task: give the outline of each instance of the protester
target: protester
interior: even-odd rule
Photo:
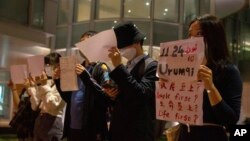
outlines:
[[[62,120],[65,103],[60,96],[60,95],[57,90],[54,82],[51,76],[50,75],[51,73],[46,71],[46,74],[45,72],[40,76],[35,78],[29,77],[29,81],[27,81],[26,85],[29,95],[31,95],[31,102],[33,110],[37,110],[37,108],[41,108],[40,114],[37,118],[35,123],[34,132],[34,141],[60,141],[62,137],[63,133],[63,125]],[[61,55],[57,53],[51,53],[44,57],[45,66],[50,66],[52,70],[59,64],[59,59]]]
[[[222,22],[216,17],[211,15],[204,15],[195,19],[190,23],[189,30],[189,37],[203,37],[205,45],[205,57],[202,64],[199,69],[197,77],[199,81],[200,80],[204,82],[205,88],[203,99],[203,119],[204,125],[200,126],[191,125],[187,125],[181,124],[180,132],[179,141],[228,141],[227,136],[225,128],[226,128],[232,124],[236,124],[239,118],[240,112],[241,103],[242,87],[242,82],[238,68],[230,62],[229,57],[229,53],[226,41],[225,33]]]
[[[26,103],[30,103],[30,98],[28,94],[27,95],[26,90],[23,84],[13,84],[13,83],[11,80],[8,84],[8,86],[11,90],[13,97],[13,113],[14,115],[9,124],[16,131],[17,137],[19,141],[32,141],[33,139],[33,128],[30,128],[30,125],[27,125],[27,121],[29,121],[30,115],[26,115],[31,111],[23,111],[21,110]],[[21,123],[19,122],[24,121],[25,119],[25,123]],[[29,109],[31,109],[31,105],[27,105],[29,106]],[[15,128],[19,125],[19,129]],[[18,112],[22,112],[23,113],[16,113]],[[25,129],[27,130],[22,130]],[[23,128],[20,128],[21,127]]]
[[[107,101],[108,97],[103,93],[101,86],[104,85],[109,84],[111,81],[108,74],[109,70],[107,66],[103,63],[99,62],[90,62],[86,57],[85,60],[82,64],[76,64],[76,72],[78,76],[78,82],[79,90],[71,92],[72,91],[66,92],[61,91],[60,84],[60,79],[56,79],[56,84],[61,96],[67,103],[64,132],[64,136],[70,141],[84,141],[82,140],[91,141],[103,141],[107,139],[108,133],[107,120],[106,116],[107,108]],[[86,40],[97,33],[94,31],[88,31],[82,35],[81,40],[82,41]],[[58,69],[55,75],[58,78],[60,78],[60,70]]]
[[[112,113],[110,132],[110,141],[154,141],[154,126],[153,122],[155,118],[155,82],[157,79],[156,74],[157,66],[157,62],[153,60],[148,55],[144,55],[142,46],[145,37],[132,22],[126,22],[118,25],[114,28],[117,40],[117,46],[109,50],[109,56],[112,62],[114,69],[110,74],[111,79],[113,79],[117,85],[120,93],[116,96],[113,114]],[[127,58],[128,62],[127,66],[122,64],[122,56]]]

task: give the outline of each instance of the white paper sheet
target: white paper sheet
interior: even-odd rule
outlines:
[[[160,44],[160,54],[157,72],[160,78],[163,78],[167,80],[176,81],[181,81],[183,80],[188,81],[192,81],[197,80],[197,76],[198,70],[201,64],[204,57],[204,46],[203,39],[204,38],[200,37],[199,38],[195,38],[191,39],[174,41],[163,43]]]
[[[34,56],[27,58],[28,68],[28,70],[32,77],[39,76],[41,76],[43,71],[44,71],[44,56],[40,55],[36,56]]]
[[[112,47],[117,46],[117,43],[115,34],[112,28],[111,30],[106,30],[101,32],[86,40],[75,44],[77,48],[79,48],[82,53],[87,57],[90,62],[94,62],[99,61],[108,62],[106,61],[110,60],[108,56],[108,49],[110,49]]]
[[[28,70],[27,69],[27,65],[25,64],[21,65],[14,65],[10,66],[10,69],[11,79],[14,84],[24,84],[26,77],[27,79],[27,74]]]
[[[78,86],[77,79],[77,75],[75,71],[76,59],[74,56],[69,56],[65,57],[61,57],[60,60],[60,71],[61,69],[60,78],[60,86],[62,91],[74,91],[79,89]]]

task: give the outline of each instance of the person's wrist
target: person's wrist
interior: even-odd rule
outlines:
[[[12,88],[12,91],[17,91],[17,89],[16,88]]]
[[[213,92],[214,92],[215,88],[216,89],[214,85],[213,84],[208,88],[206,90],[208,94],[209,94]]]
[[[114,67],[117,67],[123,63],[116,63],[118,64],[114,64]]]

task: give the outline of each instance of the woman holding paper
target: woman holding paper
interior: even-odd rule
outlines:
[[[226,131],[227,127],[231,124],[236,124],[239,118],[240,112],[241,103],[242,87],[242,81],[240,77],[240,73],[236,66],[231,63],[229,59],[229,52],[227,46],[225,33],[222,22],[216,17],[211,15],[204,15],[194,20],[190,23],[189,30],[189,37],[198,37],[202,36],[204,38],[205,48],[205,57],[197,75],[198,79],[204,82],[205,88],[203,99],[203,119],[204,125],[199,126],[191,125],[186,125],[182,124],[180,132],[179,141],[227,141],[227,136]]]
[[[27,125],[27,123],[26,121],[25,128],[27,129],[27,128],[31,130],[21,130],[22,129],[24,128],[23,123],[20,123],[20,120],[16,121],[16,117],[20,118],[19,119],[23,117],[26,118],[30,118],[25,116],[28,114],[18,113],[18,111],[20,112],[25,104],[29,101],[29,95],[27,95],[26,90],[23,84],[14,84],[11,80],[8,85],[8,86],[11,90],[13,95],[13,113],[14,115],[12,119],[9,124],[10,124],[13,129],[16,130],[17,137],[19,141],[31,141],[33,140],[32,133],[33,135],[33,130],[29,128],[31,126]],[[17,128],[13,127],[13,124],[18,124],[19,127],[21,126],[23,128],[19,128],[20,130],[17,130]],[[29,113],[29,111],[26,112]],[[13,123],[14,122],[16,123]]]
[[[40,76],[36,77],[36,79],[30,77],[29,80],[30,83],[26,83],[28,93],[31,95],[31,99],[32,109],[35,110],[38,108],[42,109],[41,110],[40,114],[37,118],[35,123],[34,132],[34,140],[37,141],[57,141],[61,140],[63,133],[63,124],[62,120],[64,109],[65,103],[60,96],[59,92],[57,90],[54,81],[50,78],[46,70],[46,74],[45,72]],[[59,64],[59,59],[60,55],[56,53],[52,53],[44,57],[45,66],[46,65],[52,66],[51,67],[51,68],[56,65]]]

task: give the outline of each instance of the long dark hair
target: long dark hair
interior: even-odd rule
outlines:
[[[214,70],[220,68],[224,68],[230,61],[229,52],[227,44],[225,32],[223,24],[217,17],[212,15],[207,14],[193,20],[190,24],[189,26],[196,21],[199,21],[201,27],[202,33],[203,38],[204,36],[205,50],[205,54],[207,61],[207,66],[212,67],[210,68]]]

